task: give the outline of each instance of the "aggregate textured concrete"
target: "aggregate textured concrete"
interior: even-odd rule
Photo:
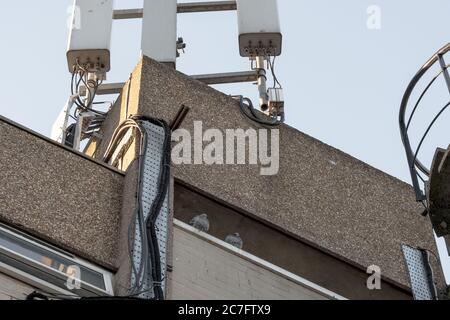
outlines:
[[[32,133],[5,119],[0,117],[0,221],[16,227],[82,257],[112,269],[116,268],[117,245],[122,197],[123,174],[51,142],[37,134]]]
[[[381,267],[384,278],[404,288],[409,288],[409,282],[400,247],[403,243],[438,252],[429,219],[421,216],[423,208],[416,203],[411,186],[370,166],[287,125],[281,125],[280,129],[280,170],[277,176],[261,176],[259,165],[178,165],[173,168],[174,177],[202,193],[239,211],[263,222],[363,270],[372,265]],[[115,108],[121,108],[120,118],[124,119],[125,114],[151,116],[171,122],[183,104],[192,109],[181,126],[193,133],[194,121],[202,121],[204,130],[209,128],[226,129],[236,129],[263,128],[242,115],[236,100],[177,71],[144,57],[133,72],[131,93],[129,100],[127,90],[123,90],[121,103],[116,104]],[[118,120],[116,116],[110,115],[104,126],[105,132],[110,132]],[[444,286],[442,270],[433,262],[439,285]],[[99,154],[103,153],[109,137],[105,133],[105,140],[98,145]]]

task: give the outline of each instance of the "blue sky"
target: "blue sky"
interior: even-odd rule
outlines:
[[[438,49],[450,41],[450,26],[448,22],[449,0],[279,0],[281,21],[284,35],[284,55],[277,60],[277,74],[285,89],[287,123],[304,132],[402,180],[409,182],[410,178],[398,128],[398,110],[402,95],[412,77],[422,64]],[[0,1],[0,28],[2,72],[0,79],[0,114],[48,136],[52,125],[69,94],[70,75],[67,70],[65,55],[68,31],[66,25],[71,0],[35,1]],[[178,61],[179,70],[188,74],[194,74],[249,70],[249,62],[238,54],[236,14],[232,12],[222,13],[179,15],[179,36],[183,36],[188,45],[187,51]],[[112,49],[112,70],[108,82],[125,81],[139,58],[140,40],[140,20],[114,22]],[[425,101],[426,108],[420,112],[412,136],[417,139],[437,110],[450,99],[442,84],[431,92],[435,95]],[[421,158],[430,163],[436,147],[447,147],[450,142],[448,128],[449,114],[440,120],[428,139]],[[252,84],[224,85],[216,88],[231,94],[242,94],[256,99],[256,89]],[[377,5],[381,10],[381,30],[367,29],[367,7]],[[116,8],[136,8],[142,6],[142,0],[116,0]],[[450,278],[450,259],[445,259],[444,268]]]

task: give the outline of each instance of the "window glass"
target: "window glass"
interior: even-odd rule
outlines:
[[[62,256],[45,249],[21,238],[15,236],[1,229],[0,230],[0,248],[4,248],[29,259],[42,264],[54,270],[60,271],[68,276],[73,275],[74,269],[74,265],[80,269],[80,278],[82,282],[87,283],[102,290],[106,290],[103,274],[100,273],[83,266]]]

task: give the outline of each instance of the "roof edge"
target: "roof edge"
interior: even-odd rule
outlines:
[[[0,116],[0,122],[3,122],[37,138],[42,140],[55,146],[71,153],[77,156],[85,159],[107,169],[123,176],[125,175],[125,173],[109,165],[98,160],[94,159],[79,151],[77,151],[59,143],[45,136],[12,120],[1,115]]]

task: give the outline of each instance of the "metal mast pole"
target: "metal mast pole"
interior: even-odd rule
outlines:
[[[267,91],[267,80],[265,64],[265,58],[260,56],[256,57],[256,67],[258,78],[257,83],[259,94],[260,107],[263,112],[267,111],[269,107],[268,106],[268,101],[269,99]]]

